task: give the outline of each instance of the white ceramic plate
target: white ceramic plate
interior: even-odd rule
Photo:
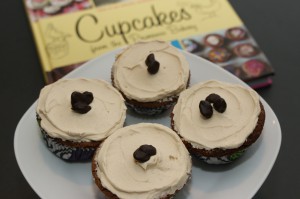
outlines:
[[[262,98],[261,100],[266,110],[266,119],[264,129],[262,135],[256,143],[238,160],[230,165],[222,166],[213,166],[202,163],[198,160],[193,160],[192,179],[187,184],[176,196],[177,199],[220,198],[251,198],[257,191],[268,175],[275,161],[279,151],[281,143],[281,132],[280,125],[276,116],[268,104]],[[20,168],[27,181],[38,195],[42,198],[47,199],[55,199],[59,198],[70,199],[79,199],[104,198],[93,182],[91,174],[91,163],[67,163],[56,157],[47,149],[42,140],[38,125],[35,118],[35,111],[36,103],[34,103],[23,116],[18,125],[15,132],[14,143],[15,155]],[[191,74],[191,85],[204,80],[213,79],[245,85],[243,82],[218,66],[196,56],[183,52],[190,64]],[[93,60],[67,75],[68,78],[83,77],[104,79],[110,82],[110,70],[116,54],[118,50]],[[141,117],[129,111],[126,121],[126,125],[142,122],[155,122],[170,126],[169,115],[169,111],[161,116],[154,118]]]

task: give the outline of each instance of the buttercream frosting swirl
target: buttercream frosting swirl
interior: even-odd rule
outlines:
[[[178,102],[175,106],[173,112],[174,128],[183,138],[185,140],[189,142],[196,148],[209,150],[216,148],[227,149],[236,148],[242,145],[250,134],[252,133],[257,123],[259,115],[261,111],[258,93],[253,90],[239,85],[212,80],[203,83],[199,83],[181,93]],[[212,93],[220,95],[227,102],[227,108],[224,113],[220,113],[214,110],[212,117],[209,119],[202,117],[199,108],[199,102]]]
[[[124,100],[120,93],[108,83],[101,80],[79,78],[81,79],[62,79],[56,82],[46,86],[41,90],[37,107],[37,113],[41,119],[41,127],[52,137],[67,140],[79,142],[98,141],[102,140],[112,134],[116,130],[123,127],[126,115],[126,107],[124,103]],[[79,114],[72,110],[71,99],[71,95],[73,91],[83,92],[88,91],[93,93],[94,99],[90,105],[91,109],[87,114]]]
[[[108,138],[104,142],[96,153],[95,160],[97,163],[97,175],[100,179],[103,186],[122,199],[158,199],[175,192],[183,187],[190,175],[191,169],[191,157],[177,134],[169,128],[159,124],[143,123],[128,126],[118,130]],[[151,157],[147,162],[142,164],[137,162],[133,157],[134,152],[141,144],[150,144],[156,148],[157,154]]]
[[[112,68],[114,83],[115,87],[124,93],[128,99],[133,99],[142,102],[147,102],[156,101],[163,98],[179,94],[182,90],[186,89],[189,77],[189,65],[182,53],[174,47],[167,43],[162,41],[152,41],[150,42],[138,42],[126,48],[117,56]],[[147,56],[153,52],[156,60],[160,63],[159,71],[153,75],[148,73],[145,61]]]

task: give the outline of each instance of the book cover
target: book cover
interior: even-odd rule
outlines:
[[[175,46],[209,60],[229,71],[255,88],[266,86],[272,84],[271,76],[274,72],[268,60],[235,11],[227,0],[130,0],[114,3],[116,1],[94,0],[24,0],[24,1],[45,77],[46,83],[54,82],[83,63],[113,49],[123,47],[141,40],[168,40]]]

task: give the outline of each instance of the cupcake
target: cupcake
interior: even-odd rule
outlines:
[[[215,63],[222,63],[228,61],[231,57],[232,55],[230,51],[225,48],[217,48],[213,49],[209,51],[207,56],[209,60]]]
[[[104,141],[97,150],[92,162],[92,173],[96,184],[103,193],[110,199],[163,199],[167,199],[171,198],[185,185],[191,174],[191,158],[186,148],[176,133],[170,129],[160,124],[142,123],[125,127],[118,130]]]
[[[126,107],[124,103],[124,99],[118,91],[105,81],[93,79],[82,79],[63,79],[46,86],[41,90],[36,111],[37,115],[37,119],[41,129],[42,135],[49,150],[62,159],[69,161],[81,161],[90,160],[99,144],[118,129],[123,127],[126,115]]]
[[[236,56],[240,57],[249,58],[247,57],[252,57],[258,54],[259,52],[257,48],[251,44],[249,43],[243,43],[238,45],[233,48],[233,52],[234,52]]]
[[[202,83],[198,83],[180,94],[178,102],[175,106],[171,116],[171,126],[180,136],[188,149],[190,153],[210,164],[219,164],[232,162],[243,154],[243,152],[257,140],[263,129],[265,118],[265,111],[258,94],[254,90],[238,85],[213,80]]]
[[[167,43],[162,41],[152,41],[148,42],[138,42],[126,48],[117,56],[112,68],[112,85],[121,92],[126,101],[127,106],[131,108],[138,113],[142,114],[153,115],[161,113],[171,107],[177,100],[180,92],[184,90],[188,87],[189,79],[189,65],[183,54],[179,50]]]
[[[262,76],[262,74],[266,72],[267,67],[266,63],[260,60],[256,59],[251,59],[242,64],[242,69],[247,75],[247,79],[252,78],[257,78]]]
[[[236,76],[241,79],[244,79],[246,75],[243,70],[242,70],[240,66],[235,65],[231,64],[223,66],[222,67],[222,68]]]
[[[193,39],[185,39],[181,41],[183,42],[182,43],[185,49],[189,52],[195,54],[197,54],[204,50],[204,47],[197,41]]]
[[[227,39],[234,41],[239,41],[247,39],[247,33],[243,28],[237,27],[233,27],[235,28],[231,28],[227,30],[225,34]]]
[[[204,40],[204,44],[207,46],[214,48],[218,48],[224,45],[224,39],[221,35],[217,34],[210,34],[206,36],[205,36],[203,40]]]

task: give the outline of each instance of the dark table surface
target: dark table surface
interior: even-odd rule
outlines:
[[[232,4],[252,34],[275,68],[274,82],[272,86],[257,91],[268,102],[278,117],[282,130],[282,145],[276,162],[268,177],[254,198],[300,198],[300,165],[298,144],[300,144],[300,127],[298,123],[300,119],[300,80],[300,67],[299,63],[300,55],[300,1],[294,0],[281,1],[277,0],[248,0],[238,1],[230,0]],[[1,96],[1,134],[0,145],[2,153],[0,168],[1,198],[38,198],[23,176],[17,164],[14,153],[13,142],[15,128],[22,115],[37,98],[40,90],[45,85],[37,53],[25,11],[21,0],[1,1],[1,8],[0,53],[2,68],[0,81],[3,88]]]

